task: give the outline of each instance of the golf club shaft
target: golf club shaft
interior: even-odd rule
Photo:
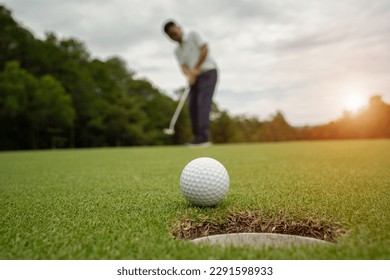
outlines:
[[[181,97],[177,107],[172,118],[170,122],[169,129],[171,129],[173,130],[176,123],[179,115],[183,107],[189,93],[190,89],[188,88],[186,88],[186,89]]]

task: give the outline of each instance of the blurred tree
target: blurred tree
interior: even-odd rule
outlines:
[[[33,98],[33,93],[37,91],[38,84],[37,80],[30,74],[19,67],[19,62],[13,61],[6,64],[4,71],[0,75],[0,127],[1,131],[0,148],[3,149],[19,149],[30,148],[30,135],[33,133],[27,115],[30,102]]]
[[[360,112],[356,117],[356,123],[360,124],[360,129],[362,132],[362,136],[366,138],[390,138],[390,105],[385,103],[382,98],[381,94],[375,94],[370,98],[368,108],[365,110]]]
[[[7,61],[14,60],[18,60],[21,65],[25,64],[27,54],[30,52],[30,47],[34,44],[35,40],[33,35],[27,29],[21,28],[17,22],[12,18],[12,13],[7,8],[0,4],[0,69],[3,69]]]
[[[268,141],[277,141],[296,140],[297,138],[296,132],[295,128],[291,127],[285,119],[284,114],[283,116],[282,112],[278,111],[273,117],[270,121],[265,123],[265,140]]]
[[[29,117],[31,126],[33,126],[35,135],[34,138],[39,138],[39,145],[35,144],[32,148],[63,147],[69,141],[69,135],[64,134],[64,132],[69,132],[69,129],[74,125],[75,112],[72,106],[70,95],[66,93],[63,87],[56,79],[49,75],[46,75],[39,79],[37,90],[34,95],[30,103]]]
[[[234,122],[231,118],[226,111],[222,111],[220,116],[212,122],[211,127],[211,138],[213,142],[218,143],[228,143],[237,142],[236,131],[235,127],[234,126]]]
[[[70,96],[65,92],[60,83],[50,76],[45,76],[40,79],[38,79],[20,67],[18,62],[13,61],[6,64],[4,71],[0,75],[0,119],[2,136],[1,145],[1,149],[16,149],[45,148],[54,145],[53,140],[55,135],[58,141],[63,133],[73,124],[74,116],[74,111],[71,105]]]
[[[4,72],[0,74],[0,113],[4,118],[4,116],[15,117],[19,116],[25,112],[31,98],[31,93],[36,91],[37,85],[37,81],[32,75],[20,68],[18,61],[12,61],[7,63],[5,67]]]
[[[264,133],[265,129],[265,123],[260,121],[259,119],[255,117],[250,117],[240,116],[235,118],[236,125],[237,129],[239,132],[239,137],[238,135],[239,142],[257,142],[266,141]]]

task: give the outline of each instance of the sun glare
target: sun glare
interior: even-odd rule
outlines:
[[[344,105],[345,109],[351,112],[356,112],[360,109],[365,105],[365,99],[360,95],[355,94],[351,94],[344,97]]]

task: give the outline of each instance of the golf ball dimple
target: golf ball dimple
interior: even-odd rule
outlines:
[[[193,160],[186,165],[181,173],[180,182],[181,190],[186,199],[191,203],[198,206],[213,206],[218,204],[227,194],[229,187],[229,176],[227,171],[221,163],[214,159],[206,157],[202,157]]]

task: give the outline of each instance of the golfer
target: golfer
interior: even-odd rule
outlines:
[[[213,96],[217,81],[217,67],[215,61],[210,55],[207,43],[196,31],[184,32],[180,26],[173,21],[169,21],[164,24],[164,32],[174,41],[178,43],[175,53],[176,58],[181,67],[182,71],[187,78],[190,86],[189,99],[189,108],[192,130],[194,137],[190,145],[199,146],[210,146],[209,138],[210,136],[209,119]]]

